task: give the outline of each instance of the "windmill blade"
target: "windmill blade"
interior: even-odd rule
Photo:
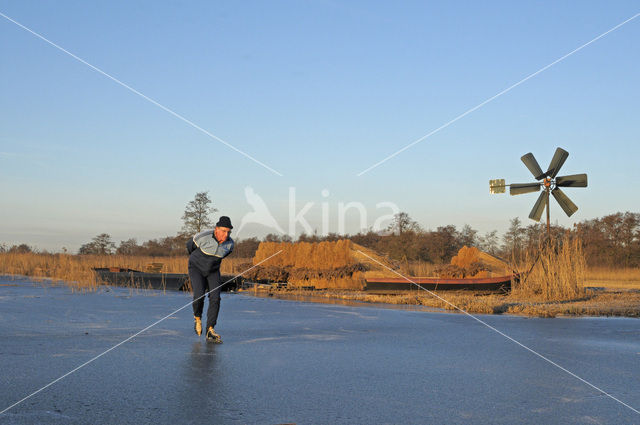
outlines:
[[[518,184],[510,184],[510,195],[516,195],[539,191],[540,189],[541,183],[535,182],[534,183]]]
[[[576,175],[560,176],[556,178],[556,186],[561,187],[587,187],[587,174],[574,174]]]
[[[545,191],[541,193],[529,215],[529,218],[536,221],[540,221],[543,211],[547,204],[548,193],[549,192]]]
[[[558,146],[555,152],[548,169],[545,175],[554,179],[557,174],[569,155],[569,153]]]
[[[556,200],[564,211],[569,217],[578,210],[578,207],[569,199],[567,195],[558,188],[556,188],[551,192]]]
[[[528,153],[521,157],[522,161],[537,180],[544,178],[544,173],[541,168],[539,164],[532,153]]]

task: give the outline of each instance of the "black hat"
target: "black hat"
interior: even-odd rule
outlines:
[[[223,227],[231,229],[234,227],[231,225],[231,221],[229,217],[227,216],[221,216],[219,220],[216,224],[216,227]]]

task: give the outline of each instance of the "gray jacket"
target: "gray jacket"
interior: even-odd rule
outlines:
[[[234,242],[230,237],[221,244],[214,238],[214,230],[212,229],[200,232],[187,242],[187,249],[190,255],[189,260],[189,267],[195,267],[205,276],[213,272],[218,271],[222,260],[232,252],[234,247]]]

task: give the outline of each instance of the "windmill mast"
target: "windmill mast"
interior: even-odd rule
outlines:
[[[551,178],[547,177],[543,181],[543,187],[546,193],[546,211],[547,233],[547,240],[549,241],[551,240],[550,227],[550,205],[551,187],[552,183]]]
[[[546,202],[546,211],[547,227],[547,231],[548,241],[552,240],[551,239],[550,234],[550,187],[546,185],[545,190],[547,191]]]

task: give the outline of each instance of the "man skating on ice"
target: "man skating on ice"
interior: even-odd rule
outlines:
[[[220,304],[220,294],[221,288],[220,267],[222,259],[231,253],[234,247],[234,241],[229,237],[232,227],[230,218],[226,216],[221,216],[214,229],[200,232],[187,242],[187,249],[189,253],[188,272],[193,292],[194,327],[196,334],[200,336],[202,332],[202,324],[201,319],[204,306],[204,294],[209,292],[209,305],[207,311],[206,336],[208,340],[215,342],[222,342],[221,338],[214,330],[217,320]]]

